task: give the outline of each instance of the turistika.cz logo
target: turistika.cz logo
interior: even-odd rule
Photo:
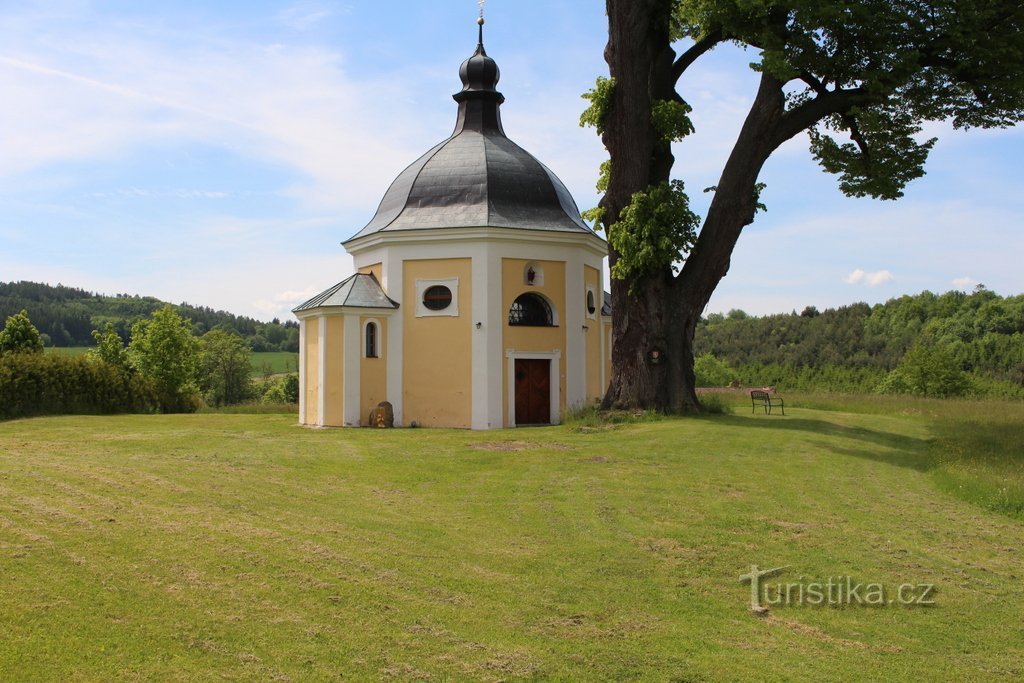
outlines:
[[[767,582],[780,574],[790,566],[763,569],[752,564],[749,573],[739,576],[740,583],[750,583],[751,610],[759,613],[776,606],[814,606],[833,607],[862,606],[877,607],[893,605],[908,607],[934,605],[935,584],[922,583],[915,584],[905,583],[892,588],[881,583],[860,581],[848,576],[829,577],[826,581],[809,581],[802,576],[793,582]]]

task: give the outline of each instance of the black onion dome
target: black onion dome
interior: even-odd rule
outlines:
[[[475,54],[463,62],[460,68],[460,77],[464,86],[462,91],[493,91],[500,79],[500,71],[495,61],[486,54],[483,45],[481,24],[480,31],[480,37]]]
[[[374,233],[443,228],[497,227],[547,231],[594,233],[583,221],[572,196],[555,174],[525,150],[506,137],[501,125],[500,106],[505,97],[495,89],[501,74],[497,64],[484,50],[481,38],[474,55],[462,63],[459,71],[464,89],[452,96],[458,104],[457,122],[452,136],[432,148],[402,172],[388,189],[373,219],[348,242]]]

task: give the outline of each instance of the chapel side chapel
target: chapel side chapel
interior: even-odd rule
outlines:
[[[610,301],[603,288],[604,241],[587,226],[567,188],[547,167],[504,135],[500,117],[499,68],[483,49],[482,18],[476,52],[460,66],[463,89],[453,96],[459,107],[454,133],[405,169],[387,190],[372,221],[342,245],[353,257],[356,274],[293,309],[300,322],[300,423],[312,426],[368,426],[370,413],[382,400],[392,403],[396,424],[481,429],[558,423],[566,409],[600,400],[610,378],[611,332]]]

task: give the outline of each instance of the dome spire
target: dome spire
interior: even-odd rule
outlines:
[[[485,22],[484,15],[484,10],[485,0],[478,0],[479,10],[479,15],[477,22],[479,29],[478,48],[478,52],[483,52],[483,35],[482,37],[483,26]]]
[[[478,29],[478,43],[475,53],[461,64],[460,75],[463,86],[462,90],[452,96],[459,104],[459,112],[455,134],[465,129],[477,130],[496,129],[503,134],[501,128],[499,108],[505,97],[495,89],[500,78],[500,71],[495,61],[487,55],[483,43],[483,26],[485,22],[483,12],[485,0],[479,0],[480,13],[477,19]]]

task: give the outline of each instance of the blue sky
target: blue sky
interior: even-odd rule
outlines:
[[[29,280],[68,284],[106,293],[142,294],[220,308],[264,319],[289,316],[289,308],[351,274],[351,260],[339,245],[369,221],[389,184],[406,165],[452,132],[459,65],[476,47],[476,1],[399,2],[120,2],[0,0],[0,281]],[[764,171],[766,213],[746,229],[708,312],[739,308],[758,314],[883,300],[906,293],[970,289],[979,282],[1004,295],[1024,292],[1021,177],[1024,131],[961,131],[938,123],[925,131],[939,138],[924,176],[897,203],[845,198],[811,159],[803,136],[780,149]],[[582,94],[606,68],[602,57],[606,28],[603,1],[489,0],[484,43],[501,68],[505,132],[559,174],[583,209],[595,204],[594,179],[604,151],[593,130],[578,128]],[[676,148],[676,175],[686,182],[698,211],[706,205],[701,189],[714,183],[753,93],[755,77],[746,66],[755,55],[730,47],[716,52],[680,84],[699,132]]]

